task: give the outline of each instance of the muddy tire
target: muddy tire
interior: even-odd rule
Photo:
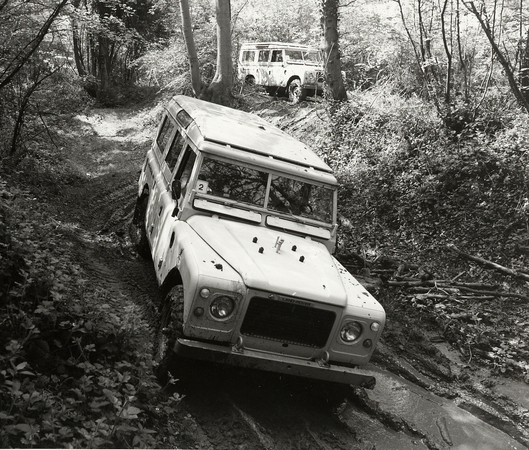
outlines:
[[[138,200],[134,213],[132,221],[129,228],[129,234],[132,242],[140,256],[148,260],[151,257],[149,244],[145,227],[145,223],[148,201],[148,196],[144,196]]]
[[[153,370],[160,384],[164,387],[167,385],[169,378],[169,371],[176,378],[178,378],[177,370],[179,365],[176,355],[173,350],[177,338],[183,335],[183,324],[184,292],[182,286],[176,286],[171,289],[162,302],[160,313],[160,320],[154,336],[153,349]]]
[[[288,87],[288,93],[289,99],[292,104],[297,104],[305,99],[307,94],[305,89],[302,89],[300,79],[293,79],[290,83]]]

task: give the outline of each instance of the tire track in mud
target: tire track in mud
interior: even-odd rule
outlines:
[[[176,390],[186,396],[181,404],[183,425],[186,429],[185,440],[192,447],[203,449],[273,450],[280,449],[308,450],[427,449],[449,449],[450,429],[444,425],[441,416],[439,424],[433,423],[434,433],[421,429],[408,418],[381,410],[376,403],[367,401],[361,392],[353,391],[347,387],[331,386],[302,379],[293,379],[273,374],[222,366],[197,364],[189,368],[189,373],[176,383]],[[79,228],[71,231],[79,263],[90,283],[106,292],[111,299],[116,313],[125,315],[133,310],[147,335],[151,334],[158,319],[157,307],[160,301],[160,295],[151,263],[138,257],[131,247],[127,232],[136,197],[137,161],[142,159],[135,155],[125,168],[111,160],[111,147],[127,148],[127,144],[113,142],[113,132],[107,132],[101,140],[91,135],[89,144],[95,155],[77,155],[84,163],[91,160],[93,165],[85,169],[86,177],[77,176],[70,184],[62,186],[56,205],[64,221],[79,223]],[[426,374],[409,372],[410,376],[415,376],[418,384],[435,393],[434,383]],[[402,373],[405,377],[406,367],[400,366]],[[391,355],[394,361],[402,361],[397,356]],[[104,171],[97,165],[107,164]],[[76,153],[72,150],[70,157],[75,159]],[[98,157],[97,152],[102,152],[105,157]]]

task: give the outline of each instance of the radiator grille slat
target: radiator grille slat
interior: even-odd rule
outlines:
[[[293,303],[284,302],[260,297],[254,297],[250,301],[241,329],[243,335],[256,337],[317,348],[324,348],[335,321],[335,312]]]

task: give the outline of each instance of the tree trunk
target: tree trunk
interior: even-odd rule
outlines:
[[[470,12],[472,12],[477,19],[490,44],[494,54],[502,66],[510,86],[511,91],[519,105],[522,106],[529,114],[529,101],[522,93],[516,81],[512,67],[506,57],[500,49],[494,38],[494,36],[490,26],[486,21],[483,15],[477,9],[473,1],[463,1],[463,3]]]
[[[197,54],[192,30],[192,26],[188,0],[180,0],[182,26],[182,30],[187,50],[193,91],[195,96],[198,97],[201,93],[203,86],[200,74],[198,57]]]
[[[341,64],[339,48],[338,19],[338,0],[322,0],[322,28],[324,40],[324,48],[326,63],[325,67],[326,75],[326,82],[334,100],[344,101],[347,96],[342,77],[341,68]]]
[[[232,95],[231,91],[233,83],[233,78],[231,48],[231,13],[230,0],[216,0],[217,39],[217,65],[215,75],[210,85],[202,92],[201,97],[203,99],[217,104],[230,105],[232,100]]]
[[[445,16],[448,0],[444,0],[444,1],[441,13],[441,23],[442,39],[445,52],[447,59],[446,83],[445,87],[445,91],[444,95],[446,105],[450,104],[451,98],[451,87],[452,65],[452,53],[448,43],[446,32]],[[450,28],[450,34],[453,32]],[[450,35],[450,37],[450,43],[452,40]]]
[[[529,102],[529,30],[528,30],[524,45],[521,50],[520,72],[519,77],[520,86],[521,92],[524,98]]]
[[[107,93],[110,83],[110,73],[108,65],[108,45],[109,43],[107,38],[100,36],[98,42],[99,40],[97,62],[98,60],[98,74],[99,82],[97,92],[97,100],[99,101],[103,100]]]

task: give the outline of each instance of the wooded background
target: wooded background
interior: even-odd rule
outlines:
[[[155,295],[150,274],[136,260],[126,233],[132,215],[138,173],[166,100],[174,94],[196,95],[255,112],[310,146],[333,170],[339,184],[338,237],[336,257],[355,275],[371,283],[388,316],[383,339],[396,355],[406,351],[407,364],[424,374],[439,366],[438,353],[423,335],[426,330],[461,354],[465,376],[452,378],[448,364],[432,372],[436,381],[444,380],[471,396],[492,380],[482,369],[529,383],[527,284],[529,277],[529,232],[528,9],[524,0],[481,1],[453,0],[323,0],[0,0],[0,424],[0,447],[149,448],[193,448],[198,441],[182,439],[191,434],[187,418],[176,420],[180,395],[164,396],[151,374],[148,319]],[[243,86],[236,76],[239,45],[254,41],[293,41],[323,48],[337,84],[328,86],[324,96],[298,104],[270,97],[257,87]],[[528,424],[519,405],[510,416],[514,424]],[[501,418],[494,422],[505,423],[505,398],[501,396]],[[228,422],[217,433],[235,428]],[[106,268],[116,277],[104,280]]]
[[[491,1],[441,0],[254,0],[172,0],[43,0],[2,0],[0,7],[0,129],[3,155],[12,155],[21,150],[26,116],[33,118],[60,111],[66,105],[87,103],[78,96],[78,87],[102,104],[116,105],[124,102],[133,87],[171,90],[204,96],[220,82],[222,93],[213,100],[228,104],[236,82],[237,54],[241,43],[256,41],[286,41],[308,44],[326,49],[327,67],[345,71],[346,77],[330,89],[330,96],[338,100],[346,99],[346,90],[366,90],[378,85],[405,98],[415,96],[431,103],[447,127],[459,131],[484,111],[492,98],[498,107],[507,107],[512,100],[526,112],[529,108],[529,80],[528,11],[524,0]],[[190,72],[196,81],[190,85]]]

